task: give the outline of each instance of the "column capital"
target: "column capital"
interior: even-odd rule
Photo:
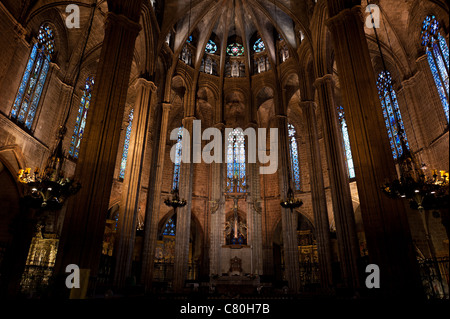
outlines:
[[[247,124],[246,127],[246,128],[250,128],[250,127],[255,129],[258,128],[258,124],[254,122],[251,122]]]
[[[25,42],[26,40],[27,30],[18,22],[14,24],[14,30],[18,38]]]
[[[313,108],[311,109],[315,110],[317,108],[317,104],[313,101],[301,101],[300,100],[299,105],[302,110],[305,109]]]
[[[225,124],[221,122],[219,123],[214,124],[214,128],[216,128],[222,131],[225,127]]]
[[[423,52],[425,53],[421,55],[416,59],[416,63],[418,64],[424,61],[426,61],[428,64],[428,56],[426,52]]]
[[[60,70],[60,68],[58,64],[53,62],[51,62],[49,63],[50,67],[50,68],[55,69],[55,68],[59,70]]]
[[[139,20],[141,12],[142,4],[143,0],[129,0],[125,1],[119,0],[107,0],[108,6],[108,10],[109,12],[113,12],[116,14],[124,15],[125,16],[133,21],[139,22]]]
[[[334,85],[335,83],[335,81],[332,74],[327,74],[319,78],[317,78],[313,85],[314,85],[314,87],[318,88],[322,85],[330,84]]]
[[[142,27],[139,23],[132,20],[126,16],[122,14],[117,14],[113,12],[108,12],[106,15],[105,25],[105,29],[113,25],[120,25],[120,26],[133,32],[137,35],[140,31]]]
[[[350,17],[354,17],[356,14],[360,19],[362,23],[363,21],[363,17],[361,7],[361,5],[355,5],[354,7],[350,8],[346,8],[332,16],[325,21],[325,24],[329,27],[336,25],[345,21]]]
[[[170,111],[170,110],[172,106],[172,104],[170,103],[162,103],[162,108],[164,112],[166,112]]]
[[[284,120],[287,119],[287,115],[282,114],[278,114],[273,116],[275,117],[275,118]]]
[[[182,122],[185,128],[187,126],[185,125],[189,122],[192,122],[197,119],[195,116],[187,116],[189,117],[184,117],[182,121]]]
[[[150,89],[153,93],[156,92],[157,88],[155,84],[151,81],[144,78],[145,77],[141,77],[137,79],[135,83],[135,87],[138,88],[141,86],[145,87]]]
[[[418,72],[416,72],[410,76],[402,81],[401,83],[402,87],[410,87],[416,85],[417,75],[418,77]]]

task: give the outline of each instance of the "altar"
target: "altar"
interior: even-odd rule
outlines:
[[[217,293],[246,294],[254,294],[260,284],[260,279],[258,275],[253,274],[250,272],[244,272],[243,264],[248,264],[248,262],[244,263],[242,259],[236,256],[232,257],[234,258],[229,259],[229,266],[226,272],[224,272],[219,276],[215,276],[211,278],[211,285],[215,287]],[[242,255],[251,254],[243,248],[237,250],[242,252],[238,255]],[[250,257],[246,260],[250,260],[252,256],[248,256]],[[247,250],[251,250],[248,247]],[[238,251],[233,251],[236,253]]]

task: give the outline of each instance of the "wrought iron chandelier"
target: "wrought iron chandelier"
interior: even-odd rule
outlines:
[[[290,209],[290,210],[292,214],[293,210],[298,208],[302,206],[303,204],[304,203],[300,200],[296,200],[294,194],[294,193],[290,185],[287,193],[287,199],[282,200],[280,203],[280,204],[283,208]]]
[[[187,203],[188,202],[184,199],[181,199],[179,196],[179,192],[178,188],[176,188],[172,190],[171,194],[173,195],[172,198],[168,198],[164,200],[165,205],[166,205],[175,209],[174,210],[176,213],[176,209],[180,207],[184,207]]]
[[[430,210],[434,209],[438,210],[448,207],[449,201],[449,173],[441,170],[440,177],[434,169],[432,178],[425,175],[422,168],[416,170],[413,158],[412,157],[408,157],[403,160],[400,177],[382,186],[384,193],[393,198],[402,198],[408,200],[412,209],[419,210]]]
[[[38,208],[48,210],[57,210],[61,208],[68,197],[78,192],[81,187],[80,183],[75,183],[73,179],[65,177],[63,172],[64,154],[62,147],[62,141],[66,131],[65,127],[60,127],[58,134],[58,142],[53,153],[49,156],[45,168],[41,170],[37,167],[32,174],[30,168],[20,169],[18,176],[19,182],[26,186],[24,199],[29,206],[33,208]]]

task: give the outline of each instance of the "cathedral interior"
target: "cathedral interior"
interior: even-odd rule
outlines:
[[[333,296],[343,298],[381,298],[449,299],[449,218],[448,203],[449,139],[449,3],[442,0],[125,0],[0,0],[0,268],[0,296],[16,298],[102,298],[128,296],[198,294],[208,296]]]

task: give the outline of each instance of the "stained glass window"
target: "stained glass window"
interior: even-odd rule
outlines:
[[[130,140],[131,135],[133,118],[134,114],[133,115],[134,111],[135,110],[131,109],[128,119],[128,124],[126,129],[126,133],[123,151],[121,162],[121,164],[119,174],[119,178],[124,179],[125,175],[125,169],[126,169],[128,153]]]
[[[185,64],[190,65],[191,65],[192,61],[192,53],[190,48],[186,45],[185,45],[182,50],[181,55],[180,53],[180,58]]]
[[[172,189],[175,190],[175,189],[179,189],[179,181],[181,168],[182,152],[182,145],[183,131],[183,127],[180,127],[178,133],[178,137],[175,150],[175,158],[174,167],[173,184]]]
[[[192,35],[188,37],[187,41],[188,43],[192,43],[193,40],[193,36]]]
[[[245,175],[246,175],[245,152],[245,138],[242,130],[238,129],[234,129],[228,136],[227,156],[227,189],[231,192],[235,191],[242,192],[246,191],[238,185],[234,185],[233,178],[237,178],[241,181],[239,185],[246,186]]]
[[[355,171],[352,154],[349,137],[348,129],[345,117],[345,113],[343,107],[339,105],[338,110],[338,115],[341,127],[341,129],[343,136],[344,147],[349,177],[351,179],[356,177]]]
[[[390,73],[387,71],[383,71],[379,74],[377,84],[379,96],[381,103],[386,126],[394,159],[397,159],[403,155],[402,136],[406,146],[409,150],[409,146],[404,128],[404,126],[399,107],[395,91],[392,86],[392,79]]]
[[[86,80],[77,116],[74,131],[69,149],[69,155],[74,158],[78,158],[82,137],[83,137],[87,119],[88,110],[89,110],[94,82],[94,78],[89,76]]]
[[[17,94],[11,112],[11,118],[15,119],[20,123],[24,125],[27,129],[31,129],[42,92],[47,76],[52,55],[54,52],[54,36],[52,28],[49,25],[45,24],[40,27],[37,38],[38,42],[33,47]]]
[[[288,132],[290,152],[291,168],[292,180],[293,178],[295,188],[296,190],[300,190],[301,188],[300,175],[299,158],[298,149],[298,144],[296,138],[296,131],[295,127],[291,124],[288,124]]]
[[[253,47],[254,51],[257,53],[263,52],[265,49],[265,45],[262,39],[263,38],[259,38],[255,43]]]
[[[449,120],[449,50],[445,38],[439,33],[439,23],[435,16],[427,16],[423,23],[422,32],[422,45],[426,47],[428,60],[435,82],[443,107],[448,122]]]
[[[176,234],[176,219],[173,217],[168,220],[163,230],[163,236],[175,236]]]
[[[241,44],[237,43],[234,43],[227,46],[227,54],[231,56],[242,56],[244,53],[244,48]]]
[[[205,51],[206,52],[210,54],[213,54],[217,52],[217,48],[218,50],[216,43],[211,40],[209,40],[206,46]]]

